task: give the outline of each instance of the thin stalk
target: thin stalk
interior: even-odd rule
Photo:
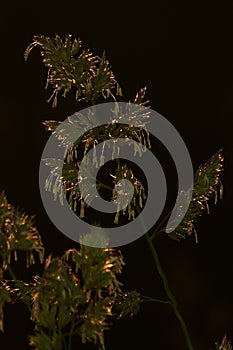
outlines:
[[[170,301],[168,300],[163,300],[156,298],[151,297],[149,296],[141,295],[141,302],[156,302],[166,304],[170,304]]]
[[[18,280],[12,269],[10,265],[7,265],[7,270],[9,273],[12,279],[13,279],[17,284]],[[23,302],[24,304],[27,308],[30,314],[31,314],[32,311],[29,305],[28,304]]]
[[[191,341],[188,331],[187,327],[184,320],[179,311],[176,299],[171,290],[166,276],[163,270],[156,250],[154,245],[152,241],[152,239],[156,237],[160,231],[159,230],[159,229],[165,221],[167,217],[170,213],[162,220],[162,222],[157,228],[151,238],[147,232],[146,234],[146,238],[150,249],[158,272],[162,280],[165,291],[167,296],[169,300],[174,313],[180,324],[186,343],[189,350],[194,350]],[[144,233],[146,230],[146,228],[143,220],[140,214],[140,211],[138,207],[137,209],[138,213],[141,220],[141,223],[144,229]]]
[[[160,230],[160,229],[164,224],[167,219],[170,215],[170,211],[163,219],[156,229],[151,237],[150,237],[148,233],[146,233],[146,238],[148,243],[158,272],[162,280],[165,291],[167,296],[169,300],[167,301],[162,301],[159,299],[144,296],[144,298],[148,301],[160,302],[165,303],[169,303],[171,306],[176,317],[180,324],[186,343],[189,350],[194,350],[191,341],[188,331],[187,327],[184,320],[179,311],[176,299],[171,290],[166,276],[163,270],[156,250],[152,241],[155,237],[157,237],[159,233],[163,231],[164,230]],[[145,229],[145,225],[141,217],[139,208],[137,208],[141,219],[142,224],[144,228],[144,232],[146,231]],[[117,159],[117,164],[120,165],[119,159]]]
[[[178,309],[177,302],[169,286],[169,284],[166,276],[161,266],[159,258],[157,252],[151,239],[148,234],[146,234],[146,238],[153,256],[156,267],[159,274],[163,282],[164,288],[168,298],[170,300],[170,304],[172,308],[174,313],[180,324],[187,346],[189,350],[194,350],[191,341],[185,322],[182,317]]]
[[[72,348],[72,338],[73,332],[75,325],[75,323],[73,319],[72,321],[71,328],[69,333],[68,344],[68,350],[71,350]]]
[[[66,340],[63,334],[63,340],[64,350],[68,350],[67,343],[66,345]]]
[[[165,230],[160,230],[160,229],[164,224],[168,218],[171,214],[171,211],[166,215],[165,216],[158,226],[156,228],[154,232],[151,237],[151,240],[154,240],[160,233],[164,231]]]

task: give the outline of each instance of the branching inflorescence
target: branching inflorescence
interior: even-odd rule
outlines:
[[[29,343],[32,348],[39,350],[71,350],[73,336],[79,335],[83,343],[90,342],[98,345],[100,349],[104,349],[104,331],[109,328],[112,315],[120,318],[128,315],[133,316],[138,312],[141,302],[158,301],[170,304],[180,323],[189,349],[193,349],[185,324],[179,312],[175,298],[171,292],[165,275],[162,269],[152,240],[158,235],[165,232],[166,216],[156,228],[153,234],[146,236],[169,300],[163,301],[154,298],[140,295],[137,291],[128,292],[122,291],[122,286],[118,279],[124,265],[123,258],[119,250],[108,248],[93,248],[81,243],[79,250],[74,248],[67,251],[60,257],[48,256],[44,262],[44,247],[39,234],[34,225],[34,219],[8,204],[4,191],[0,197],[0,255],[1,259],[0,276],[0,330],[3,331],[3,304],[20,300],[28,307],[35,326],[33,335],[29,336]],[[123,95],[104,53],[101,57],[95,56],[88,50],[82,49],[81,39],[73,39],[70,34],[63,40],[57,35],[53,38],[37,34],[25,52],[25,60],[34,47],[39,46],[44,65],[48,68],[46,88],[51,86],[53,90],[48,102],[52,102],[52,106],[56,107],[59,94],[65,97],[74,90],[76,102],[83,101],[94,106],[100,98],[116,100]],[[78,172],[80,163],[84,155],[99,143],[103,142],[103,150],[100,158],[93,157],[93,167],[103,165],[105,141],[115,137],[135,140],[147,148],[151,148],[150,135],[146,128],[146,115],[142,113],[138,125],[131,126],[121,123],[120,113],[116,102],[115,118],[110,124],[90,129],[71,145],[69,141],[70,132],[85,128],[91,121],[84,118],[74,125],[73,121],[68,118],[67,127],[56,134],[61,146],[68,150],[64,164],[57,159],[47,160],[47,164],[50,168],[50,174],[45,183],[46,190],[53,192],[55,200],[63,201],[65,195],[72,209],[83,219],[87,206],[79,188],[80,182],[86,180],[79,178]],[[195,230],[194,226],[196,221],[204,211],[209,212],[209,202],[213,196],[215,204],[222,195],[222,185],[220,179],[223,160],[222,149],[207,162],[199,167],[196,173],[192,199],[188,210],[183,220],[175,230],[168,235],[175,239],[185,238],[191,235]],[[112,174],[112,187],[98,180],[96,186],[111,193],[111,201],[116,197],[115,186],[120,179],[128,179],[134,186],[134,196],[132,201],[121,213],[117,211],[112,225],[118,225],[119,216],[128,213],[128,221],[133,220],[146,201],[147,196],[146,189],[126,162],[118,161]],[[24,251],[27,255],[27,265],[35,263],[35,253],[39,256],[38,262],[45,264],[42,276],[34,276],[29,284],[17,279],[11,267],[11,259],[17,260],[17,251]],[[149,104],[145,98],[146,88],[144,87],[135,96],[133,103],[144,106]],[[48,120],[43,123],[48,131],[55,132],[61,122],[54,120]],[[216,344],[216,350],[232,349],[225,336],[221,345]],[[181,193],[180,201],[182,210],[182,202],[185,198],[185,193]],[[12,280],[5,279],[5,271],[11,276]],[[62,166],[62,177],[56,170]],[[83,243],[87,243],[89,237],[85,236]],[[134,148],[136,153],[142,150]]]

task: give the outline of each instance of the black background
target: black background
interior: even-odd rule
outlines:
[[[48,253],[58,254],[73,246],[73,242],[57,231],[49,220],[43,208],[39,194],[38,181],[38,168],[42,151],[49,134],[44,131],[42,121],[50,119],[63,119],[79,108],[68,100],[60,99],[56,110],[46,102],[50,92],[44,90],[46,75],[38,50],[33,51],[27,64],[23,58],[24,49],[31,41],[34,34],[52,35],[56,33],[64,37],[69,33],[79,37],[95,53],[100,55],[104,49],[116,76],[123,89],[126,99],[132,99],[141,86],[147,85],[152,108],[162,114],[177,128],[187,145],[195,168],[223,146],[225,159],[223,180],[224,186],[224,200],[211,210],[211,214],[202,218],[197,226],[199,245],[195,244],[194,238],[177,243],[164,236],[156,244],[161,260],[188,326],[195,350],[213,349],[215,340],[220,340],[226,332],[233,343],[232,223],[232,154],[232,113],[233,109],[232,28],[231,21],[233,10],[231,2],[221,2],[217,7],[211,2],[168,2],[160,0],[153,5],[148,2],[134,3],[106,2],[40,2],[4,3],[1,7],[1,28],[0,109],[1,189],[5,190],[10,203],[25,209],[29,214],[36,214],[38,226]],[[168,306],[152,304],[144,304],[136,318],[120,320],[113,325],[112,330],[106,333],[106,350],[143,348],[182,350],[186,348],[180,328]],[[138,289],[143,294],[165,298],[164,293],[144,237],[122,248],[126,264],[122,278],[126,290]],[[31,326],[24,308],[20,305],[6,307],[5,323],[6,333],[0,336],[0,349],[27,349],[27,333]],[[27,279],[34,270],[23,272],[20,264],[15,267],[17,275]],[[84,345],[78,346],[83,349],[94,348]]]

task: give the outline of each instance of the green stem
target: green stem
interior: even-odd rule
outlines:
[[[188,331],[187,327],[184,320],[179,311],[176,299],[171,290],[166,276],[163,270],[156,250],[152,241],[155,237],[157,237],[160,233],[164,231],[165,230],[161,230],[161,228],[164,224],[170,215],[171,213],[170,211],[163,219],[154,232],[151,237],[150,237],[148,233],[146,233],[146,238],[153,256],[156,267],[159,274],[162,280],[164,287],[166,293],[169,300],[165,301],[158,299],[145,296],[142,296],[142,299],[144,299],[144,301],[150,301],[170,304],[176,317],[180,324],[186,343],[189,350],[194,350],[191,341]],[[146,231],[144,222],[143,221],[141,217],[141,221],[144,228],[144,232]],[[119,159],[117,159],[117,163],[119,167],[120,164]],[[137,207],[139,214],[140,216],[140,211]]]
[[[162,300],[157,298],[153,298],[149,296],[141,295],[140,294],[141,298],[141,302],[156,302],[166,304],[170,304],[170,301],[168,300]]]
[[[161,266],[157,252],[151,239],[148,234],[146,234],[146,238],[153,256],[156,267],[159,274],[163,282],[164,288],[174,313],[178,320],[180,324],[185,339],[189,350],[194,350],[191,341],[186,325],[178,309],[177,302],[175,298],[170,289],[167,278]]]
[[[71,350],[72,348],[72,338],[73,332],[75,325],[75,323],[73,319],[72,321],[71,328],[69,333],[68,344],[68,350]]]
[[[160,223],[156,228],[154,232],[151,237],[151,240],[154,240],[160,233],[164,231],[165,230],[160,230],[160,229],[164,224],[171,214],[171,210],[163,219]]]
[[[12,269],[10,265],[7,265],[7,270],[9,273],[11,277],[16,283],[17,285],[18,280]],[[30,315],[32,311],[29,305],[25,302],[25,304],[23,301],[24,304],[27,308],[29,312]]]
[[[64,350],[68,350],[65,337],[64,336],[63,334],[63,340]]]
[[[98,183],[96,186],[96,187],[100,188],[104,188],[109,190],[112,191],[113,191],[113,188],[104,184],[98,180],[97,179]]]

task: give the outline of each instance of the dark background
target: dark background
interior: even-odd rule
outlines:
[[[31,41],[34,34],[53,35],[57,33],[63,37],[69,33],[79,37],[96,55],[105,50],[117,79],[122,87],[127,99],[132,99],[141,86],[147,85],[152,107],[172,122],[184,139],[190,152],[195,169],[223,146],[225,159],[223,180],[224,186],[224,200],[211,210],[211,214],[202,218],[197,226],[199,245],[195,244],[194,238],[177,243],[164,236],[156,244],[161,260],[188,326],[195,350],[213,349],[215,340],[220,340],[226,332],[233,343],[232,222],[232,113],[233,109],[232,24],[233,7],[230,1],[215,6],[212,2],[168,2],[159,0],[153,6],[148,2],[133,3],[107,2],[47,2],[8,2],[1,5],[1,36],[0,103],[1,124],[0,128],[1,174],[0,188],[5,190],[10,203],[25,209],[30,214],[36,214],[38,226],[48,253],[58,254],[73,246],[73,242],[54,229],[43,208],[38,189],[38,168],[42,151],[49,134],[44,131],[42,121],[50,119],[64,119],[79,108],[68,100],[60,99],[55,111],[46,101],[50,93],[44,90],[46,75],[38,50],[33,51],[27,64],[23,58],[24,49]],[[106,349],[155,349],[182,350],[186,348],[179,326],[168,306],[153,304],[144,304],[136,318],[120,320],[113,325],[112,330],[106,333]],[[144,237],[122,248],[126,264],[122,278],[126,290],[136,289],[143,294],[164,298],[164,293]],[[6,307],[5,323],[6,333],[0,336],[0,349],[27,349],[27,333],[31,326],[23,306]],[[32,269],[21,276],[29,279]],[[18,265],[15,272],[20,276],[22,267]],[[82,344],[81,349],[94,348]]]

